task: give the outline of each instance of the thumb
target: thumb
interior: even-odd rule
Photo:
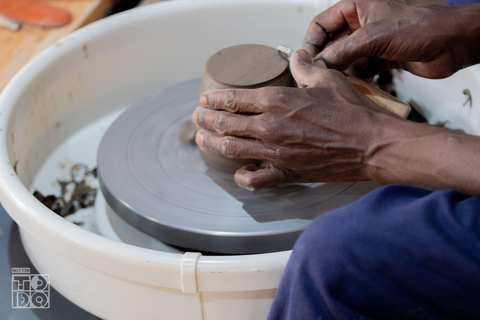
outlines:
[[[290,68],[292,75],[297,83],[302,87],[315,87],[319,84],[320,80],[321,71],[326,69],[324,62],[320,60],[313,61],[309,53],[305,49],[295,50],[292,55],[290,61]]]
[[[353,65],[354,63],[362,58],[369,57],[375,57],[374,50],[378,50],[379,44],[375,41],[371,41],[369,40],[367,27],[362,27],[350,35],[332,43],[332,44],[328,46],[320,53],[315,58],[323,61],[328,68],[344,71]]]
[[[255,164],[251,164],[241,168],[236,171],[234,178],[236,183],[241,187],[250,191],[252,191],[263,188],[283,183],[289,182],[290,179],[284,171],[270,164],[264,169],[259,169]]]

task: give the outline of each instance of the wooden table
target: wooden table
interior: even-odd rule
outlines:
[[[37,28],[25,27],[18,31],[13,31],[0,26],[0,93],[14,75],[19,70],[30,60],[41,51],[61,38],[75,30],[104,16],[112,6],[115,0],[44,0],[44,2],[68,10],[72,16],[72,20],[68,25],[58,28],[41,30]]]

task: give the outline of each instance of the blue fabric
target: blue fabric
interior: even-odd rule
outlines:
[[[465,195],[455,191],[436,191],[404,186],[385,186],[374,191],[350,205],[319,216],[300,237],[294,248],[272,306],[269,319],[274,320],[286,319],[295,320],[322,319],[348,320],[361,319],[423,319],[480,319],[480,198]]]
[[[480,3],[480,0],[448,0],[447,3],[447,5],[464,5]]]

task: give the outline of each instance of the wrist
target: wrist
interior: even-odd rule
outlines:
[[[439,190],[453,188],[469,194],[480,195],[480,170],[478,170],[477,160],[480,155],[480,137],[439,127],[404,121],[399,123],[382,137],[382,142],[377,143],[377,147],[372,149],[371,155],[367,160],[369,178],[383,184],[402,184]]]
[[[389,123],[370,148],[365,158],[366,169],[366,173],[369,179],[376,181],[382,184],[404,184],[420,186],[425,186],[426,180],[431,182],[431,178],[436,173],[429,171],[434,169],[433,163],[438,160],[433,157],[432,151],[432,147],[444,138],[441,138],[443,128],[401,120],[395,123]]]

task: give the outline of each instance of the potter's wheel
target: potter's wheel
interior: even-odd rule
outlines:
[[[103,138],[98,153],[98,171],[102,191],[109,205],[117,214],[134,227],[162,241],[192,250],[230,254],[270,252],[291,249],[298,236],[312,220],[320,214],[354,201],[377,186],[373,182],[353,183],[349,182],[282,185],[252,192],[238,188],[233,179],[233,175],[210,168],[201,160],[197,145],[179,141],[180,124],[189,118],[197,105],[200,80],[191,80],[168,88],[161,92],[144,100],[130,108],[115,121]]]

